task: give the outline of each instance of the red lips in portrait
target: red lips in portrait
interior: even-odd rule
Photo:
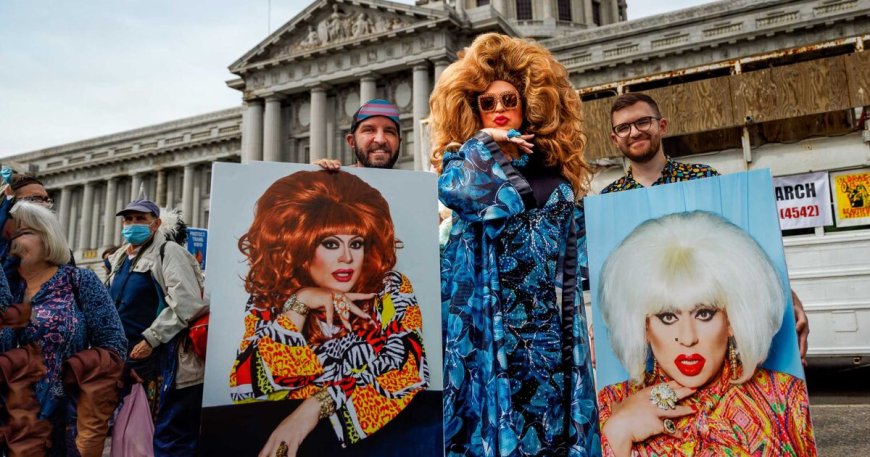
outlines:
[[[332,272],[332,276],[338,281],[344,283],[349,282],[353,278],[354,270],[352,269],[340,269]]]
[[[681,373],[687,376],[695,376],[701,372],[706,362],[705,358],[699,354],[695,353],[690,355],[680,354],[674,361],[675,365]]]

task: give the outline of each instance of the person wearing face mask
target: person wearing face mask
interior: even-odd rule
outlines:
[[[160,216],[162,210],[150,200],[139,199],[131,202],[116,215],[122,217],[122,233],[125,243],[108,259],[111,269],[106,284],[118,310],[129,344],[128,385],[134,381],[143,383],[151,406],[152,416],[155,420],[154,439],[155,456],[177,456],[194,455],[196,451],[202,390],[204,362],[195,355],[187,345],[179,344],[181,333],[193,319],[206,312],[207,308],[202,295],[202,275],[194,258],[179,244],[167,241]]]

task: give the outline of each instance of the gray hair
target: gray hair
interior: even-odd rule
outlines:
[[[725,310],[743,366],[741,381],[745,381],[767,357],[772,339],[782,324],[786,301],[779,277],[771,261],[755,240],[740,228],[718,215],[703,210],[669,215],[647,221],[639,226],[610,254],[602,269],[599,290],[601,312],[610,334],[610,342],[616,355],[633,380],[642,381],[649,353],[646,331],[647,318],[667,310],[688,310],[700,303]]]
[[[52,211],[40,205],[25,201],[18,201],[13,207],[10,212],[19,228],[26,227],[39,233],[46,252],[47,261],[56,265],[62,265],[68,263],[70,259],[70,248],[62,229],[60,222]]]

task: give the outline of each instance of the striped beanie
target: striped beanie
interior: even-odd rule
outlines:
[[[380,99],[373,99],[362,105],[354,114],[350,132],[354,133],[359,124],[366,119],[376,116],[383,116],[388,118],[394,122],[399,130],[400,128],[400,121],[398,109],[396,105],[386,100]]]

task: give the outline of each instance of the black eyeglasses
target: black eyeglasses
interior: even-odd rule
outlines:
[[[623,123],[612,127],[613,133],[622,138],[629,136],[632,124],[638,131],[647,131],[653,123],[653,121],[657,121],[661,119],[661,117],[649,116],[638,118],[633,122]]]
[[[48,207],[50,209],[54,206],[54,201],[52,198],[45,196],[46,197],[40,196],[25,196],[27,197],[22,197],[17,200],[25,201],[37,204]]]
[[[489,112],[495,110],[499,101],[505,109],[512,109],[517,107],[519,103],[519,93],[515,89],[497,94],[485,93],[478,96],[478,105],[481,112]]]

